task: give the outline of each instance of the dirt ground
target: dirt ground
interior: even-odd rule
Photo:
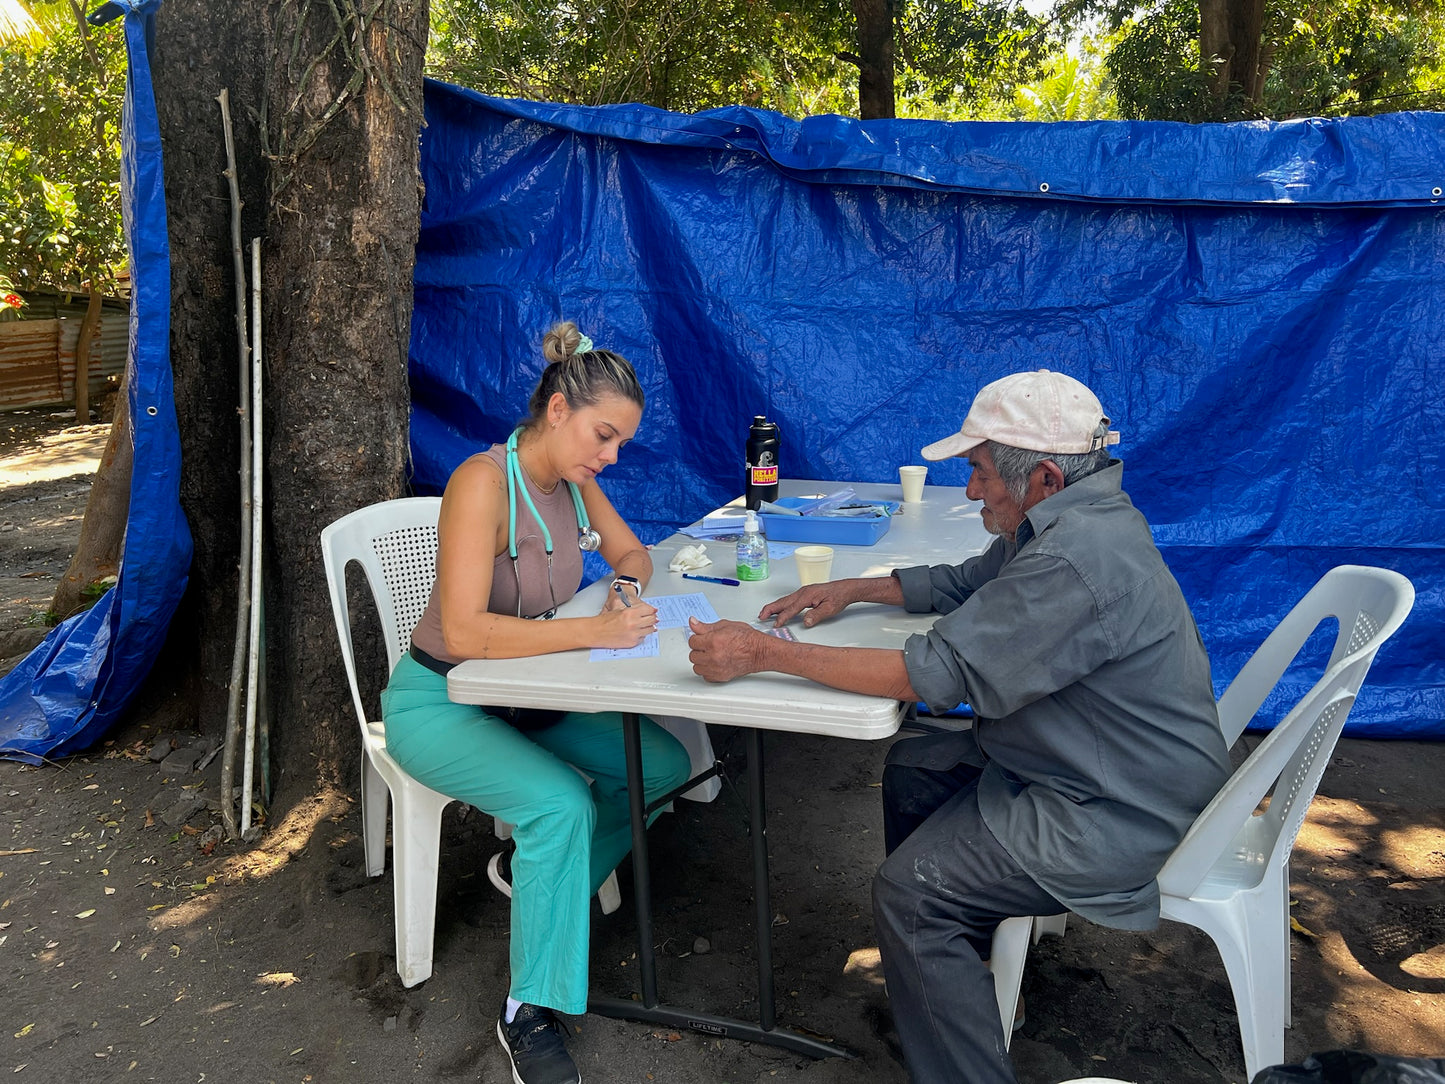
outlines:
[[[444,820],[434,977],[408,991],[395,975],[391,869],[375,880],[364,874],[357,794],[319,794],[283,816],[253,849],[218,840],[218,762],[208,742],[181,726],[186,707],[160,688],[96,749],[45,768],[0,761],[0,1003],[4,1003],[1,1066],[18,1080],[279,1081],[509,1080],[492,1028],[506,982],[507,906],[485,879],[485,860],[500,847],[487,818],[452,807]],[[901,1080],[871,927],[867,887],[881,854],[877,783],[887,743],[847,743],[779,733],[767,739],[776,979],[780,1024],[837,1039],[859,1057],[816,1061],[772,1048],[593,1016],[575,1018],[572,1046],[587,1081],[850,1083]],[[1294,1025],[1286,1037],[1287,1060],[1338,1047],[1416,1056],[1445,1056],[1445,821],[1439,797],[1444,744],[1342,741],[1294,853],[1291,884],[1300,931],[1292,935]],[[1041,1084],[1095,1074],[1145,1083],[1243,1081],[1244,1073],[1231,995],[1216,951],[1201,933],[1169,923],[1148,934],[1124,934],[1071,919],[1067,936],[1035,947],[1024,979],[1027,1019],[1012,1045],[1021,1082]],[[745,797],[728,786],[713,804],[682,803],[652,829],[660,993],[665,1001],[741,1017],[756,1010]],[[16,423],[0,416],[0,633],[24,627],[46,603],[73,547],[84,502],[87,442],[99,456],[105,427],[65,430],[63,415]],[[608,917],[594,911],[592,982],[596,994],[626,997],[637,991],[629,864],[623,864],[623,909]],[[716,727],[713,741],[741,780],[741,750],[735,734]]]

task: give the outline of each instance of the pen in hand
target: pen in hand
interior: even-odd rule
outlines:
[[[631,608],[632,603],[623,588],[622,583],[612,585],[614,590],[627,608]]]

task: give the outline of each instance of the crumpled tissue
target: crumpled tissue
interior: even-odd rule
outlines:
[[[670,562],[668,567],[670,571],[679,572],[693,571],[711,564],[712,560],[706,554],[704,544],[681,546]]]

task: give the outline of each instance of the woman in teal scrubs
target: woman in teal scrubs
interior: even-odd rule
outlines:
[[[616,713],[532,712],[454,704],[447,698],[445,673],[462,659],[523,657],[579,648],[631,648],[656,629],[657,613],[642,597],[653,570],[650,555],[598,487],[595,478],[633,437],[640,422],[645,397],[630,364],[612,351],[595,350],[571,322],[552,327],[542,342],[548,364],[529,403],[529,416],[509,440],[470,457],[454,470],[444,494],[438,524],[438,569],[428,605],[381,698],[388,750],[417,781],[514,825],[509,991],[498,1021],[498,1035],[512,1062],[514,1084],[566,1084],[580,1079],[552,1012],[586,1012],[590,899],[630,848],[630,824],[620,716]],[[690,762],[680,742],[645,718],[641,734],[647,802],[686,781]],[[598,549],[616,575],[602,611],[588,617],[552,618],[580,585],[583,549]]]

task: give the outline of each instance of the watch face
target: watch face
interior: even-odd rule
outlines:
[[[635,577],[624,575],[620,575],[614,578],[614,583],[619,583],[630,584],[636,586],[641,582]]]

